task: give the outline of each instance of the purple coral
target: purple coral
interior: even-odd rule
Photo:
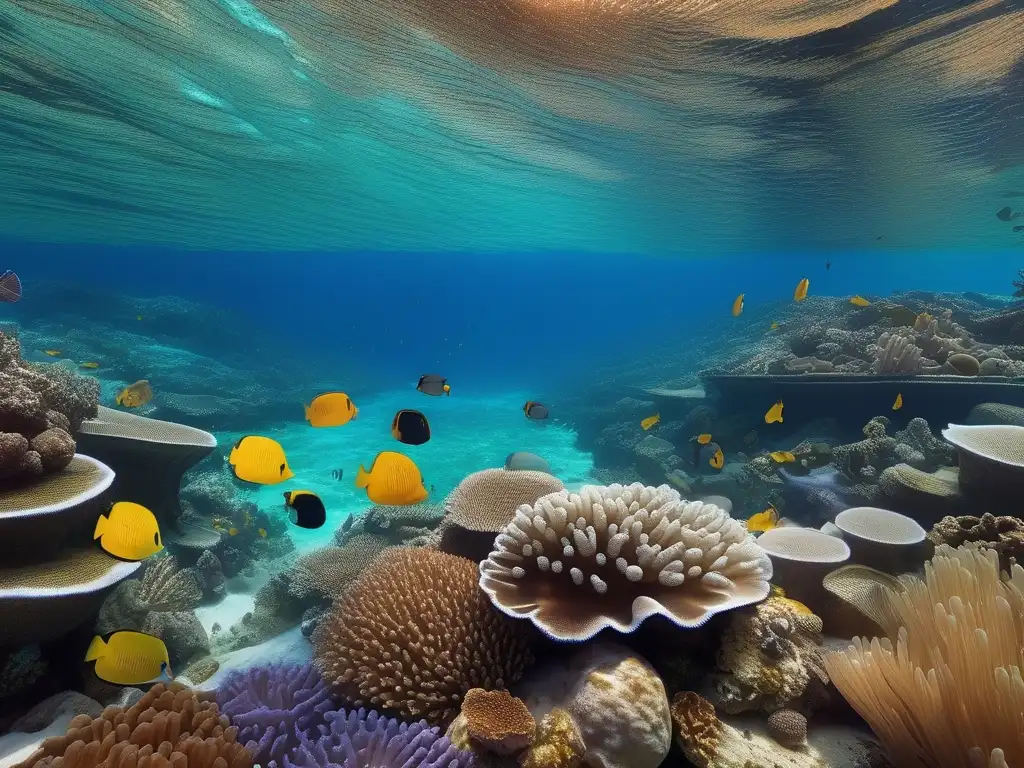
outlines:
[[[303,736],[301,745],[295,750],[294,759],[285,757],[285,768],[476,768],[477,764],[472,753],[459,750],[435,727],[431,728],[425,721],[410,725],[361,709],[348,713],[341,711],[326,713],[325,718],[330,724],[323,735],[315,739]]]
[[[231,673],[219,687],[216,695],[219,708],[239,730],[238,741],[247,745],[255,762],[270,768],[279,768],[287,755],[308,738],[317,738],[325,729],[325,718],[335,706],[329,690],[312,664],[298,665],[274,664]]]

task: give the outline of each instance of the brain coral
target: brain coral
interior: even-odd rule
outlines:
[[[765,599],[773,567],[765,554],[740,524],[715,505],[682,500],[678,492],[666,485],[655,488],[636,483],[628,486],[584,486],[578,494],[565,491],[548,494],[532,505],[523,505],[495,541],[494,550],[480,565],[480,585],[498,609],[514,617],[527,617],[550,637],[568,641],[585,641],[606,627],[630,633],[651,615],[662,614],[683,627],[700,626],[714,614]]]
[[[316,658],[324,677],[349,704],[356,707],[371,705],[412,720],[423,718],[434,724],[446,724],[458,715],[462,699],[471,688],[501,689],[517,679],[532,660],[529,625],[511,621],[494,610],[479,589],[475,562],[429,549],[392,548],[380,555],[345,593],[313,635]]]

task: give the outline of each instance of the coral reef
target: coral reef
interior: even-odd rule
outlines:
[[[487,691],[477,688],[466,692],[459,715],[449,727],[448,735],[460,749],[499,755],[512,755],[532,746],[536,735],[536,721],[523,701],[504,691]]]
[[[51,765],[75,766],[79,765],[130,766],[147,764],[155,768],[252,768],[252,756],[237,740],[237,731],[219,711],[217,705],[178,684],[157,684],[136,703],[126,709],[110,706],[97,718],[82,713],[73,719],[65,736],[48,738],[31,757],[19,764],[16,768],[47,768]]]
[[[1024,520],[1014,516],[996,516],[990,513],[986,513],[979,517],[968,515],[944,517],[933,526],[927,537],[936,547],[944,544],[955,548],[966,543],[974,543],[995,551],[999,555],[1000,569],[1008,571],[1014,562],[1024,562]]]
[[[120,629],[140,629],[150,613],[169,612],[189,612],[198,606],[202,597],[201,576],[192,568],[180,568],[177,559],[171,555],[162,555],[150,559],[145,566],[141,578],[122,581],[104,602],[97,619],[96,630],[100,635]]]
[[[493,609],[479,589],[477,565],[471,561],[429,549],[392,548],[379,555],[335,605],[313,635],[316,660],[325,678],[347,704],[356,707],[371,705],[412,720],[423,718],[433,724],[446,725],[458,715],[462,698],[471,688],[498,689],[508,687],[532,661],[530,625],[514,622]]]
[[[273,664],[230,673],[218,686],[216,697],[220,710],[239,729],[238,741],[244,744],[258,764],[272,768],[283,768],[285,757],[298,747],[302,735],[314,740],[327,722],[324,715],[334,709],[329,689],[312,665]]]
[[[0,331],[0,482],[11,482],[60,470],[69,464],[75,452],[75,442],[72,436],[84,419],[95,415],[99,397],[99,388],[95,379],[81,376],[60,364],[33,364],[22,361],[20,343],[15,337]]]
[[[520,768],[574,768],[581,764],[587,748],[570,714],[562,708],[556,708],[545,714],[538,725],[535,739],[529,750],[520,760]]]
[[[665,485],[653,489],[638,483],[628,486],[584,486],[577,495],[564,492],[549,494],[533,505],[523,505],[494,543],[495,550],[480,565],[480,584],[497,608],[512,616],[527,617],[553,639],[585,641],[607,626],[628,633],[653,614],[662,614],[681,626],[696,627],[715,614],[765,598],[772,565],[743,527],[715,505],[683,501],[677,491]]]
[[[735,611],[723,636],[718,658],[718,668],[724,673],[714,681],[716,707],[730,713],[756,709],[770,713],[783,709],[810,710],[822,701],[828,680],[824,670],[820,649],[822,620],[815,615],[801,612],[790,599],[771,597],[752,609]]]

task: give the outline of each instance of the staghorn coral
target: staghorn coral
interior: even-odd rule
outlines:
[[[302,734],[314,739],[326,723],[325,714],[335,708],[329,690],[313,665],[272,664],[231,673],[218,686],[216,697],[219,708],[239,730],[238,737],[260,765],[278,768],[284,765],[284,758],[299,746]]]
[[[933,526],[927,537],[935,546],[946,545],[957,547],[966,543],[974,543],[993,550],[999,555],[1000,569],[1009,570],[1013,562],[1024,562],[1024,520],[1013,516],[996,516],[990,513],[986,513],[979,517],[967,515],[944,517]]]
[[[15,768],[93,768],[133,768],[137,765],[153,768],[252,768],[252,756],[237,740],[237,731],[219,711],[217,705],[176,683],[166,686],[157,683],[136,703],[127,709],[110,706],[97,719],[83,714],[73,718],[65,736],[47,738],[38,750]]]
[[[477,688],[467,692],[463,701],[460,714],[449,729],[449,735],[455,743],[464,749],[477,749],[499,755],[511,755],[527,748],[533,743],[536,733],[536,722],[524,702],[505,691],[487,691]]]
[[[424,721],[408,724],[361,709],[353,712],[333,711],[324,713],[325,724],[316,735],[299,732],[299,744],[292,756],[285,758],[284,765],[289,768],[476,768],[476,762],[472,753],[459,750],[436,727],[432,728]]]
[[[549,636],[561,640],[586,640],[606,627],[630,633],[651,615],[662,614],[681,626],[699,626],[716,613],[761,600],[767,595],[772,563],[740,524],[715,505],[683,501],[677,491],[664,484],[656,489],[637,483],[629,486],[584,486],[578,494],[564,491],[545,496],[533,505],[523,505],[494,543],[494,551],[480,565],[480,586],[497,608],[512,616],[527,617]]]
[[[586,748],[570,714],[562,708],[555,708],[545,715],[538,726],[534,742],[521,757],[519,763],[522,768],[575,768],[581,764]]]
[[[915,576],[902,576],[899,591],[883,589],[883,622],[888,636],[869,641],[858,637],[847,650],[825,655],[825,665],[838,690],[875,731],[896,765],[907,768],[951,768],[970,765],[1004,768],[1024,764],[1024,681],[1021,677],[1024,661],[1024,569],[1015,564],[1009,574],[1000,574],[997,552],[972,546],[952,548],[942,544],[926,567],[923,580]]]
[[[823,667],[819,646],[821,641],[822,621],[817,616],[801,612],[796,603],[781,597],[772,597],[753,608],[734,612],[723,636],[718,658],[718,668],[724,672],[715,682],[716,704],[726,712],[735,713],[755,709],[771,712],[785,708],[803,707],[805,694],[813,683],[812,693],[818,692],[829,682]]]
[[[317,664],[338,695],[352,706],[372,705],[407,718],[447,725],[458,713],[463,696],[472,688],[501,689],[519,677],[532,660],[529,626],[511,621],[493,609],[478,588],[477,564],[462,558],[427,549],[394,548],[382,553],[346,592],[313,634]]]

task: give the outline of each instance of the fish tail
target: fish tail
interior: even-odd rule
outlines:
[[[356,488],[363,488],[367,487],[370,481],[370,474],[365,471],[364,467],[360,464],[355,481]]]
[[[87,651],[85,659],[86,662],[93,661],[100,658],[105,655],[106,647],[106,643],[103,638],[97,635],[92,640]]]
[[[304,416],[307,421],[311,421],[310,414],[310,406],[308,406],[304,403],[303,402]]]
[[[98,519],[93,535],[93,539],[99,539],[105,532],[109,520],[106,516],[101,514]]]
[[[446,396],[450,396],[450,391],[451,389],[450,385],[445,384],[443,388],[445,392]]]

